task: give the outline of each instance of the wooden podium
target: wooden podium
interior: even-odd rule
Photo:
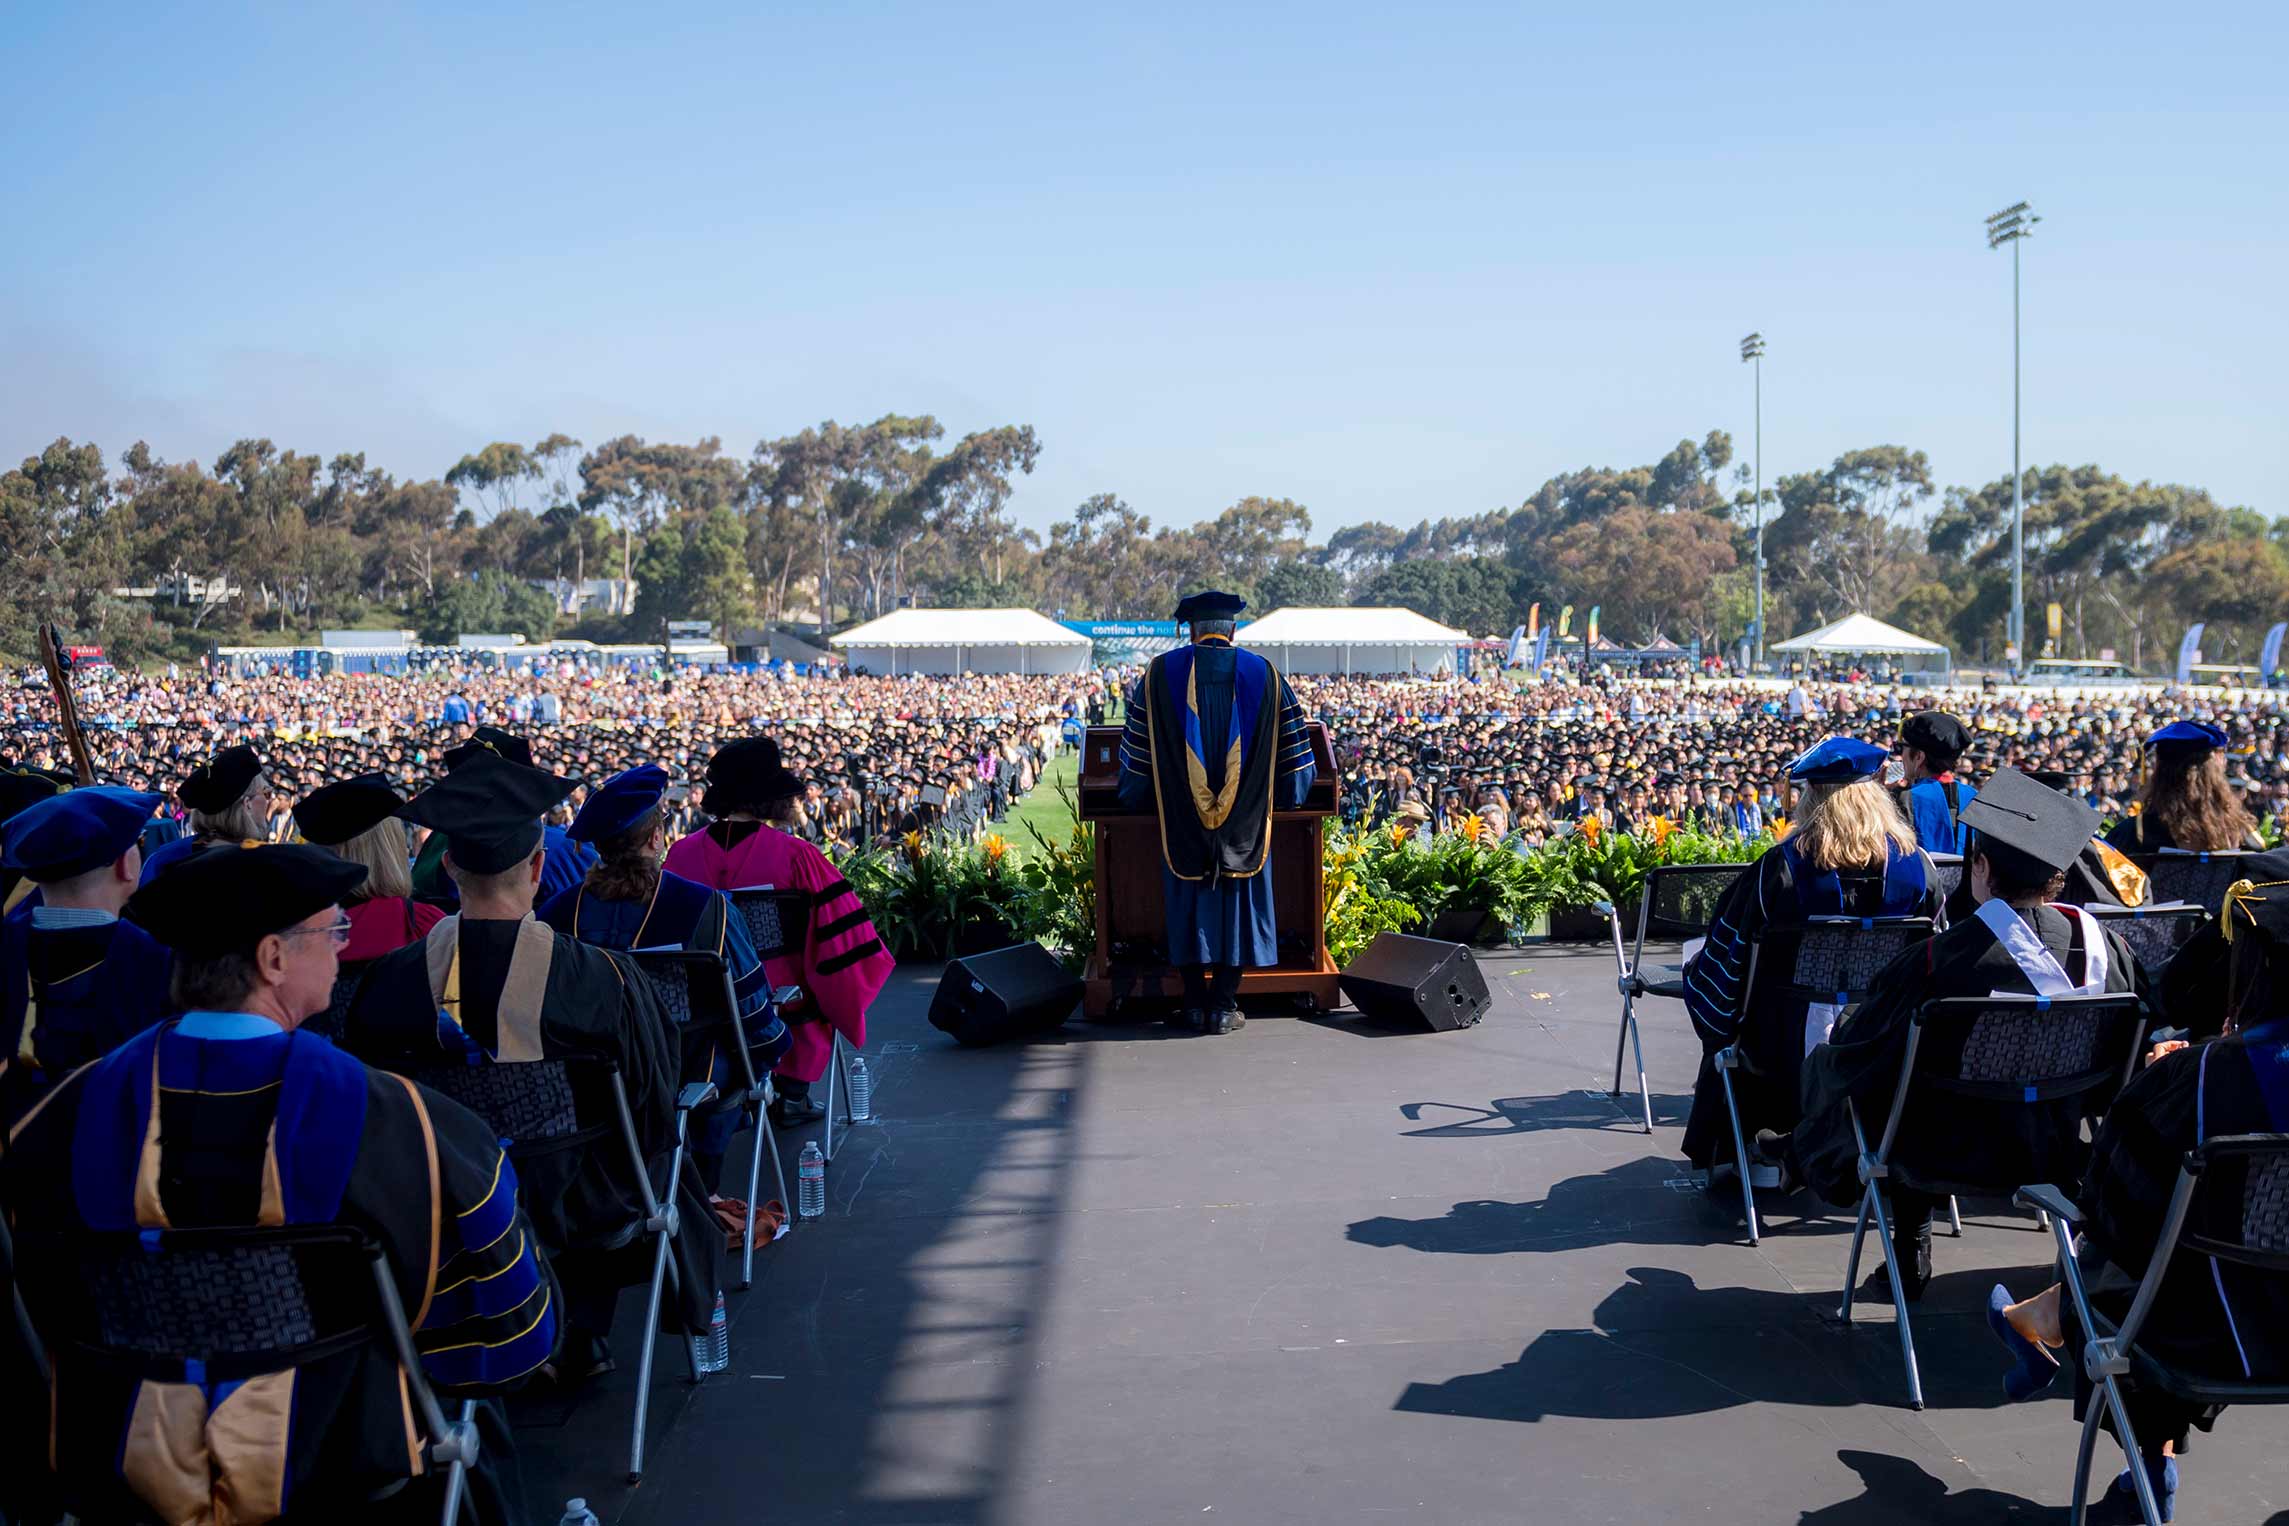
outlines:
[[[1118,795],[1120,727],[1095,727],[1085,733],[1078,796],[1078,817],[1094,823],[1095,948],[1084,970],[1084,1013],[1093,1018],[1116,1010],[1131,998],[1150,1000],[1180,997],[1181,981],[1166,959],[1159,825],[1150,808],[1138,813],[1123,808]],[[1336,971],[1325,942],[1323,834],[1325,820],[1337,812],[1338,786],[1332,752],[1322,724],[1305,723],[1318,773],[1300,809],[1274,811],[1268,873],[1272,876],[1279,964],[1241,972],[1240,995],[1296,994],[1323,1011],[1339,1002]]]

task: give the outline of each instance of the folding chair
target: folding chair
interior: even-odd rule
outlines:
[[[661,1202],[642,1150],[622,1077],[613,1061],[595,1056],[566,1056],[534,1061],[445,1066],[418,1074],[416,1080],[476,1112],[496,1133],[513,1161],[574,1149],[588,1149],[617,1134],[642,1206],[642,1215],[625,1226],[627,1234],[613,1246],[644,1235],[653,1237],[655,1248],[636,1384],[628,1476],[631,1483],[641,1481],[651,1373],[664,1290],[673,1284],[680,1296],[680,1276],[670,1253],[682,1226],[673,1195],[680,1175],[690,1114],[716,1097],[717,1089],[706,1081],[683,1084],[677,1097],[675,1139],[666,1175],[667,1199]],[[686,1340],[685,1352],[690,1378],[696,1385],[702,1378]]]
[[[2128,1081],[2140,1055],[2146,1023],[2145,1003],[2133,994],[2064,997],[1998,996],[1938,999],[1925,1003],[1912,1019],[1899,1075],[1879,1143],[1871,1150],[1855,1103],[1847,1102],[1858,1152],[1857,1174],[1864,1190],[1850,1246],[1839,1318],[1849,1326],[1865,1234],[1872,1216],[1891,1284],[1912,1409],[1923,1409],[1923,1397],[1902,1278],[1893,1255],[1890,1215],[1881,1190],[1887,1181],[1925,1194],[2009,1194],[2017,1185],[1991,1180],[1943,1181],[1926,1176],[1893,1156],[1911,1090],[1920,1079],[1922,1090],[1945,1096],[1948,1127],[1963,1128],[1966,1103],[2022,1107],[2085,1097],[2092,1102]]]
[[[113,1381],[238,1382],[334,1360],[368,1347],[386,1351],[398,1368],[425,1469],[445,1469],[444,1526],[453,1526],[480,1446],[473,1399],[448,1421],[419,1360],[392,1271],[381,1248],[361,1231],[345,1224],[42,1234],[28,1237],[29,1298],[35,1320],[53,1348],[82,1379],[81,1391],[104,1391]],[[73,1466],[72,1406],[65,1396],[59,1424],[57,1481],[67,1508],[82,1518],[108,1518],[119,1502],[91,1492],[100,1470]],[[356,1509],[365,1499],[305,1499],[300,1509]],[[106,1455],[117,1445],[114,1438],[96,1444]]]
[[[2152,853],[2133,855],[2133,861],[2149,875],[2149,904],[2187,902],[2215,915],[2221,910],[2226,890],[2244,876],[2243,860],[2252,855],[2242,849],[2207,852],[2166,849]]]
[[[1901,952],[1933,936],[1934,921],[1921,917],[1854,918],[1818,916],[1798,925],[1760,927],[1750,940],[1749,964],[1743,986],[1740,1033],[1761,1001],[1799,998],[1848,1009],[1864,999],[1875,977]],[[1764,1074],[1742,1051],[1739,1037],[1713,1058],[1723,1088],[1735,1149],[1750,1245],[1759,1244],[1760,1230],[1748,1153],[1734,1088],[1733,1071]],[[1760,970],[1768,968],[1765,949],[1776,942],[1787,948],[1788,974],[1780,986],[1759,986]]]
[[[735,984],[721,957],[711,951],[653,950],[632,953],[633,962],[646,974],[685,1038],[684,1082],[709,1079],[714,1051],[721,1046],[732,1058],[737,1093],[731,1100],[755,1130],[745,1199],[748,1209],[739,1289],[751,1288],[756,1228],[756,1204],[763,1156],[771,1157],[781,1205],[791,1205],[782,1163],[764,1111],[773,1095],[768,1072],[757,1074],[745,1024],[739,1019]]]
[[[2211,913],[2197,904],[2177,903],[2136,907],[2094,906],[2083,908],[2120,936],[2152,980],[2159,980],[2184,945],[2211,919]]]
[[[766,887],[739,888],[727,892],[735,910],[743,917],[759,954],[766,960],[777,958],[799,959],[808,945],[811,899],[807,892]],[[836,1153],[837,1080],[844,1098],[844,1122],[855,1123],[847,1111],[848,1080],[847,1053],[838,1031],[830,1030],[831,1058],[828,1070],[823,1153],[830,1164]],[[824,1020],[809,1008],[809,994],[799,985],[775,987],[773,995],[784,1020],[791,1024]]]
[[[2117,1324],[2094,1309],[2089,1301],[2069,1224],[2081,1222],[2082,1211],[2054,1185],[2021,1187],[2014,1200],[2047,1214],[2058,1245],[2064,1280],[2086,1337],[2081,1356],[2083,1371],[2106,1404],[2089,1404],[2078,1452],[2073,1497],[2072,1526],[2083,1526],[2097,1432],[2103,1411],[2111,1413],[2147,1526],[2162,1526],[2118,1381],[2127,1374],[2138,1384],[2195,1404],[2289,1405],[2289,1382],[2222,1376],[2172,1365],[2139,1345],[2139,1337],[2179,1253],[2226,1263],[2289,1279],[2289,1134],[2214,1137],[2185,1155],[2164,1219],[2162,1231],[2125,1317]]]
[[[1950,853],[1928,853],[1928,857],[1936,870],[1936,888],[1943,902],[1954,895],[1961,885],[1965,867],[1962,855]]]
[[[1639,903],[1634,940],[1625,954],[1620,914],[1610,902],[1600,902],[1593,908],[1608,919],[1617,966],[1616,984],[1623,1001],[1611,1098],[1621,1096],[1624,1056],[1635,1047],[1644,1133],[1653,1134],[1651,1106],[1634,1003],[1637,998],[1649,995],[1683,999],[1682,966],[1662,965],[1658,979],[1644,979],[1643,951],[1648,938],[1679,941],[1706,935],[1724,895],[1751,864],[1659,865],[1649,872]]]

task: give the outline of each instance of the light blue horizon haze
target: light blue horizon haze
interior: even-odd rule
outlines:
[[[1983,215],[2027,197],[2045,219],[2025,251],[2026,457],[2208,487],[2223,501],[2289,515],[2284,232],[2289,232],[2286,13],[2270,7],[1155,6],[449,7],[424,4],[113,8],[10,4],[11,83],[0,103],[0,461],[64,436],[208,461],[242,434],[429,477],[491,439],[720,436],[732,454],[822,420],[933,412],[950,432],[1028,422],[1044,447],[1011,512],[1034,528],[1109,490],[1161,524],[1205,518],[1248,493],[1298,498],[1325,532],[1369,517],[1403,524],[1515,504],[1557,471],[1645,462],[1716,427],[1750,451],[1750,377],[1736,343],[1765,333],[1766,483],[1864,444],[1925,448],[1941,483],[1982,484],[2009,471],[2010,261],[1982,244]]]

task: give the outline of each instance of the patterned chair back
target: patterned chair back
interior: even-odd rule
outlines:
[[[366,971],[374,961],[342,961],[339,966],[327,1007],[304,1021],[299,1028],[332,1040],[339,1040],[351,1001]]]
[[[2151,978],[2159,978],[2189,940],[2211,919],[2211,914],[2198,905],[2129,908],[2097,906],[2084,908],[2119,936]]]
[[[414,1079],[476,1113],[505,1145],[512,1160],[541,1151],[552,1152],[592,1142],[617,1129],[616,1115],[610,1092],[616,1069],[610,1061],[594,1057],[570,1056],[517,1063],[488,1062],[435,1067],[415,1074]]]
[[[715,953],[686,950],[646,950],[626,956],[649,980],[658,1000],[679,1032],[682,1061],[680,1079],[685,1083],[713,1079],[714,1055],[720,1046],[728,1054],[732,1046],[743,1041],[723,960]],[[733,1090],[727,1082],[722,1089],[727,1098]]]
[[[1927,855],[1936,870],[1936,888],[1943,901],[1953,896],[1961,886],[1965,868],[1962,855],[1950,853],[1931,853]]]
[[[736,914],[743,918],[759,955],[765,959],[798,957],[807,942],[809,897],[802,892],[771,889],[741,889],[727,892]]]
[[[1922,917],[1854,918],[1812,918],[1800,927],[1774,929],[1774,936],[1794,939],[1787,984],[1794,992],[1840,1005],[1856,1002],[1867,996],[1876,975],[1898,955],[1933,936],[1934,922]]]
[[[2237,880],[2246,877],[2243,860],[2250,855],[2238,850],[2201,853],[2168,851],[2134,856],[2134,860],[2149,876],[2149,904],[2184,902],[2201,908],[2213,915],[2221,910],[2226,890]]]
[[[1718,864],[1657,866],[1649,872],[1643,891],[1643,920],[1641,938],[1684,939],[1707,934],[1720,902],[1740,876],[1754,868],[1750,863]]]
[[[1981,997],[1941,999],[1926,1003],[1917,1016],[1916,1081],[1957,1095],[1994,1101],[2031,1103],[2097,1093],[2127,1077],[2145,1028],[2145,1008],[2137,996],[2124,994],[2050,999]]]
[[[2200,1176],[2180,1245],[2192,1251],[2289,1277],[2289,1134],[2259,1134],[2208,1139],[2192,1158]]]

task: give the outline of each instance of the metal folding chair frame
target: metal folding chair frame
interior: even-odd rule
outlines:
[[[1913,1017],[1883,1132],[1875,1150],[1870,1151],[1856,1103],[1846,1099],[1857,1151],[1857,1173],[1863,1189],[1850,1245],[1838,1318],[1849,1329],[1866,1231],[1872,1216],[1878,1229],[1879,1247],[1890,1281],[1911,1409],[1922,1410],[1924,1404],[1911,1324],[1901,1273],[1894,1256],[1890,1214],[1881,1190],[1882,1183],[1895,1179],[1891,1156],[1914,1077],[1926,1021],[1938,1010],[1971,1011],[1995,1010],[2022,1002],[2031,1010],[2084,1009],[2103,1006],[2139,1014],[2117,1084],[2126,1084],[2136,1068],[2145,1029],[2145,1008],[2142,999],[2124,992],[2096,996],[1947,998],[1926,1002]],[[2054,1100],[2094,1088],[2105,1079],[2101,1070],[2086,1073],[2098,1077],[2040,1100]],[[2080,1077],[2051,1078],[2073,1082]]]
[[[1719,870],[1731,870],[1727,883],[1753,868],[1753,862],[1729,865],[1659,865],[1650,870],[1641,891],[1634,941],[1625,952],[1619,912],[1611,902],[1597,902],[1593,910],[1607,917],[1617,965],[1616,987],[1623,999],[1613,1083],[1607,1095],[1618,1099],[1621,1095],[1624,1059],[1634,1047],[1641,1102],[1642,1131],[1650,1137],[1654,1129],[1640,1033],[1633,1003],[1638,997],[1653,994],[1652,984],[1642,978],[1643,953],[1653,906],[1664,878],[1717,878]],[[1681,919],[1664,919],[1673,926],[1685,926]]]
[[[774,1096],[769,1072],[758,1073],[738,1007],[735,982],[721,956],[705,951],[642,951],[632,956],[639,968],[649,970],[656,964],[676,963],[690,966],[694,971],[711,967],[724,996],[724,1016],[696,1025],[694,1031],[721,1029],[732,1041],[728,1047],[738,1070],[739,1105],[754,1132],[746,1191],[747,1212],[739,1289],[752,1287],[760,1169],[765,1154],[771,1158],[781,1206],[792,1208],[780,1155],[765,1111]]]
[[[780,943],[767,948],[757,941],[760,958],[791,957],[800,952],[805,943],[789,937],[790,911],[805,908],[809,901],[801,893],[761,887],[726,891],[743,920],[748,906],[767,899],[775,904],[780,932]],[[843,1098],[844,1124],[857,1122],[848,1112],[847,1051],[839,1033],[830,1026],[831,1057],[826,1079],[827,1091],[824,1107],[824,1136],[822,1148],[825,1162],[832,1163],[837,1151],[836,1131],[838,1085]],[[798,1001],[806,995],[799,986],[775,988],[775,1001],[780,991],[792,992]],[[824,1021],[816,1017],[806,1017],[803,1021]],[[753,919],[747,920],[752,935]]]
[[[687,1083],[680,1088],[676,1104],[676,1131],[667,1176],[667,1200],[663,1203],[652,1187],[623,1082],[615,1066],[609,1080],[621,1131],[645,1210],[642,1232],[654,1237],[655,1249],[637,1377],[628,1474],[629,1483],[641,1482],[652,1363],[656,1347],[658,1322],[665,1289],[672,1283],[681,1296],[680,1276],[672,1260],[672,1244],[681,1232],[680,1217],[674,1198],[682,1167],[691,1112],[718,1096],[716,1086],[705,1081]],[[695,1385],[703,1380],[688,1340],[684,1342],[689,1377]]]
[[[2080,1356],[2082,1370],[2106,1404],[2090,1403],[2078,1446],[2073,1495],[2072,1526],[2084,1526],[2097,1433],[2102,1415],[2112,1415],[2118,1441],[2126,1456],[2138,1504],[2148,1526],[2161,1526],[2161,1517],[2118,1382],[2132,1367],[2131,1355],[2178,1251],[2193,1202],[2212,1160],[2224,1156],[2289,1159],[2289,1134],[2224,1136],[2206,1141],[2184,1156],[2157,1243],[2123,1320],[2115,1327],[2096,1315],[2090,1304],[2069,1225],[2081,1222],[2083,1212],[2054,1185],[2022,1186],[2013,1200],[2047,1215],[2058,1248],[2061,1273],[2086,1337]],[[2203,1240],[2195,1250],[2202,1254],[2289,1274],[2289,1256]],[[2289,1384],[2241,1383],[2204,1377],[2201,1385],[2208,1390],[2248,1388],[2235,1402],[2270,1404],[2289,1403]]]
[[[1871,931],[1880,928],[1888,932],[1931,931],[1932,919],[1917,917],[1852,918],[1831,916],[1810,918],[1803,923],[1768,927],[1751,939],[1749,964],[1742,983],[1741,1022],[1759,993],[1756,981],[1766,934],[1782,935],[1797,934],[1811,928],[1849,930],[1853,925]],[[1760,1242],[1760,1226],[1750,1174],[1751,1162],[1745,1141],[1732,1080],[1733,1070],[1745,1068],[1737,1040],[1718,1051],[1713,1060],[1721,1081],[1736,1152],[1735,1158],[1743,1199],[1749,1242],[1753,1247]],[[1868,994],[1863,989],[1835,992],[1840,1007],[1855,1004]],[[1792,970],[1790,990],[1804,989],[1795,985]]]

